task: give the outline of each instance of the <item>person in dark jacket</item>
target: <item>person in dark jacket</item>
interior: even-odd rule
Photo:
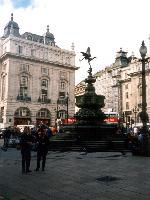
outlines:
[[[35,171],[39,171],[40,167],[40,163],[42,159],[42,171],[46,170],[45,169],[46,157],[48,152],[49,140],[48,135],[46,133],[46,129],[41,128],[38,130],[37,141],[37,166],[35,170]]]
[[[11,132],[10,128],[6,128],[6,130],[4,132],[4,137],[3,135],[4,139],[4,143],[3,148],[5,148],[7,150],[10,138],[11,134]]]
[[[31,156],[32,142],[32,138],[30,130],[30,128],[26,126],[25,128],[24,126],[24,130],[21,136],[20,143],[21,152],[22,158],[22,173],[27,173],[31,172],[30,167]]]

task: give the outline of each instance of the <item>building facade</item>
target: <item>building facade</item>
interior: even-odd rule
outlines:
[[[49,126],[54,125],[57,117],[66,118],[66,116],[73,116],[75,111],[75,100],[74,96],[75,78],[75,70],[77,69],[75,66],[75,53],[73,49],[72,51],[62,49],[56,45],[54,35],[49,30],[49,26],[47,26],[46,33],[42,36],[27,32],[21,35],[19,32],[19,26],[13,19],[13,13],[11,19],[6,25],[4,29],[4,34],[0,39],[0,72],[1,76],[0,81],[0,120],[4,127],[22,124],[39,124],[41,121]],[[67,105],[68,107],[68,114],[67,111]]]
[[[129,124],[132,122],[141,122],[139,115],[142,109],[142,67],[141,58],[138,58],[133,55],[128,57],[126,52],[121,49],[116,54],[115,62],[111,66],[105,67],[105,69],[98,72],[93,75],[96,77],[95,88],[96,94],[100,94],[105,96],[105,106],[102,111],[115,111],[119,113],[120,117],[123,117],[125,122]],[[148,57],[146,64],[146,92],[147,112],[150,119],[150,61]],[[83,80],[82,82],[77,85],[75,89],[75,95],[80,95],[80,91],[84,92],[85,84]]]

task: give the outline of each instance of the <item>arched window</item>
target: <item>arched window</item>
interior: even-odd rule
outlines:
[[[48,80],[44,79],[42,79],[41,84],[42,87],[44,87],[48,88]]]
[[[49,110],[44,108],[43,108],[41,109],[40,109],[37,113],[36,117],[39,118],[50,118],[51,115]]]
[[[31,115],[30,110],[28,108],[24,107],[19,107],[21,108],[18,108],[15,112],[14,116],[17,117],[30,117]]]

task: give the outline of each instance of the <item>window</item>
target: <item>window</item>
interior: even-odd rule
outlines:
[[[48,91],[46,90],[41,90],[41,97],[43,103],[46,99],[47,99]]]
[[[23,47],[19,45],[18,48],[18,53],[21,54],[22,54],[23,50]]]
[[[139,81],[139,85],[143,84],[142,83],[142,78],[140,76]]]
[[[65,82],[61,82],[60,85],[60,89],[63,90],[65,89],[65,84],[66,86]]]
[[[28,91],[28,77],[24,76],[22,76],[20,82],[20,96],[23,97],[27,97]]]
[[[22,76],[21,79],[20,85],[24,87],[27,87],[28,81],[28,77],[24,76]]]
[[[59,92],[59,97],[60,99],[64,99],[65,97],[65,92]]]
[[[38,111],[37,116],[39,118],[50,118],[50,114],[49,110],[45,109],[42,109]]]
[[[126,102],[126,110],[129,110],[129,102]]]
[[[139,87],[138,91],[139,89],[139,96],[142,96],[142,87]]]
[[[32,36],[30,35],[28,35],[27,38],[28,40],[32,40]]]
[[[42,79],[41,82],[41,97],[40,97],[42,102],[45,102],[48,98],[48,80],[44,79]]]
[[[128,89],[128,84],[126,84],[125,87],[125,89]]]
[[[48,68],[42,68],[41,71],[43,75],[48,75],[48,71],[49,73]]]
[[[41,83],[41,86],[46,87],[48,87],[48,81],[45,79],[43,79]]]
[[[35,56],[35,49],[31,49],[31,56]]]
[[[5,91],[6,87],[5,89],[6,85],[6,77],[4,75],[2,78],[2,94],[1,97],[3,101],[4,99],[5,95]]]
[[[128,92],[126,92],[126,98],[128,98]]]
[[[66,72],[60,72],[60,78],[62,79],[66,79]]]
[[[46,117],[46,112],[45,111],[41,111],[40,114],[41,117]]]
[[[59,110],[59,116],[61,119],[65,119],[66,117],[66,111],[65,110],[61,110],[60,112]]]
[[[29,112],[27,108],[23,107],[19,109],[18,112],[19,116],[25,117],[29,115]]]
[[[29,70],[29,65],[27,64],[22,64],[20,68],[20,71],[28,72]]]

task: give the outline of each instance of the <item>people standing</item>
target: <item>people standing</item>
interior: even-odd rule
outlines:
[[[58,117],[56,121],[57,127],[57,133],[61,133],[60,132],[62,125],[62,121],[60,117]]]
[[[22,158],[22,173],[27,173],[31,172],[30,167],[31,156],[32,142],[32,138],[30,128],[27,126],[25,126],[23,132],[21,136],[20,143],[21,152]]]
[[[7,130],[4,131],[4,137],[3,135],[4,139],[3,149],[7,150],[10,138],[11,134],[11,131],[9,127],[5,129]]]
[[[42,159],[42,171],[46,170],[45,169],[46,158],[48,151],[49,143],[49,139],[47,134],[46,133],[46,129],[41,128],[38,130],[37,141],[37,166],[35,170],[35,171],[39,171],[40,167],[40,163]]]

